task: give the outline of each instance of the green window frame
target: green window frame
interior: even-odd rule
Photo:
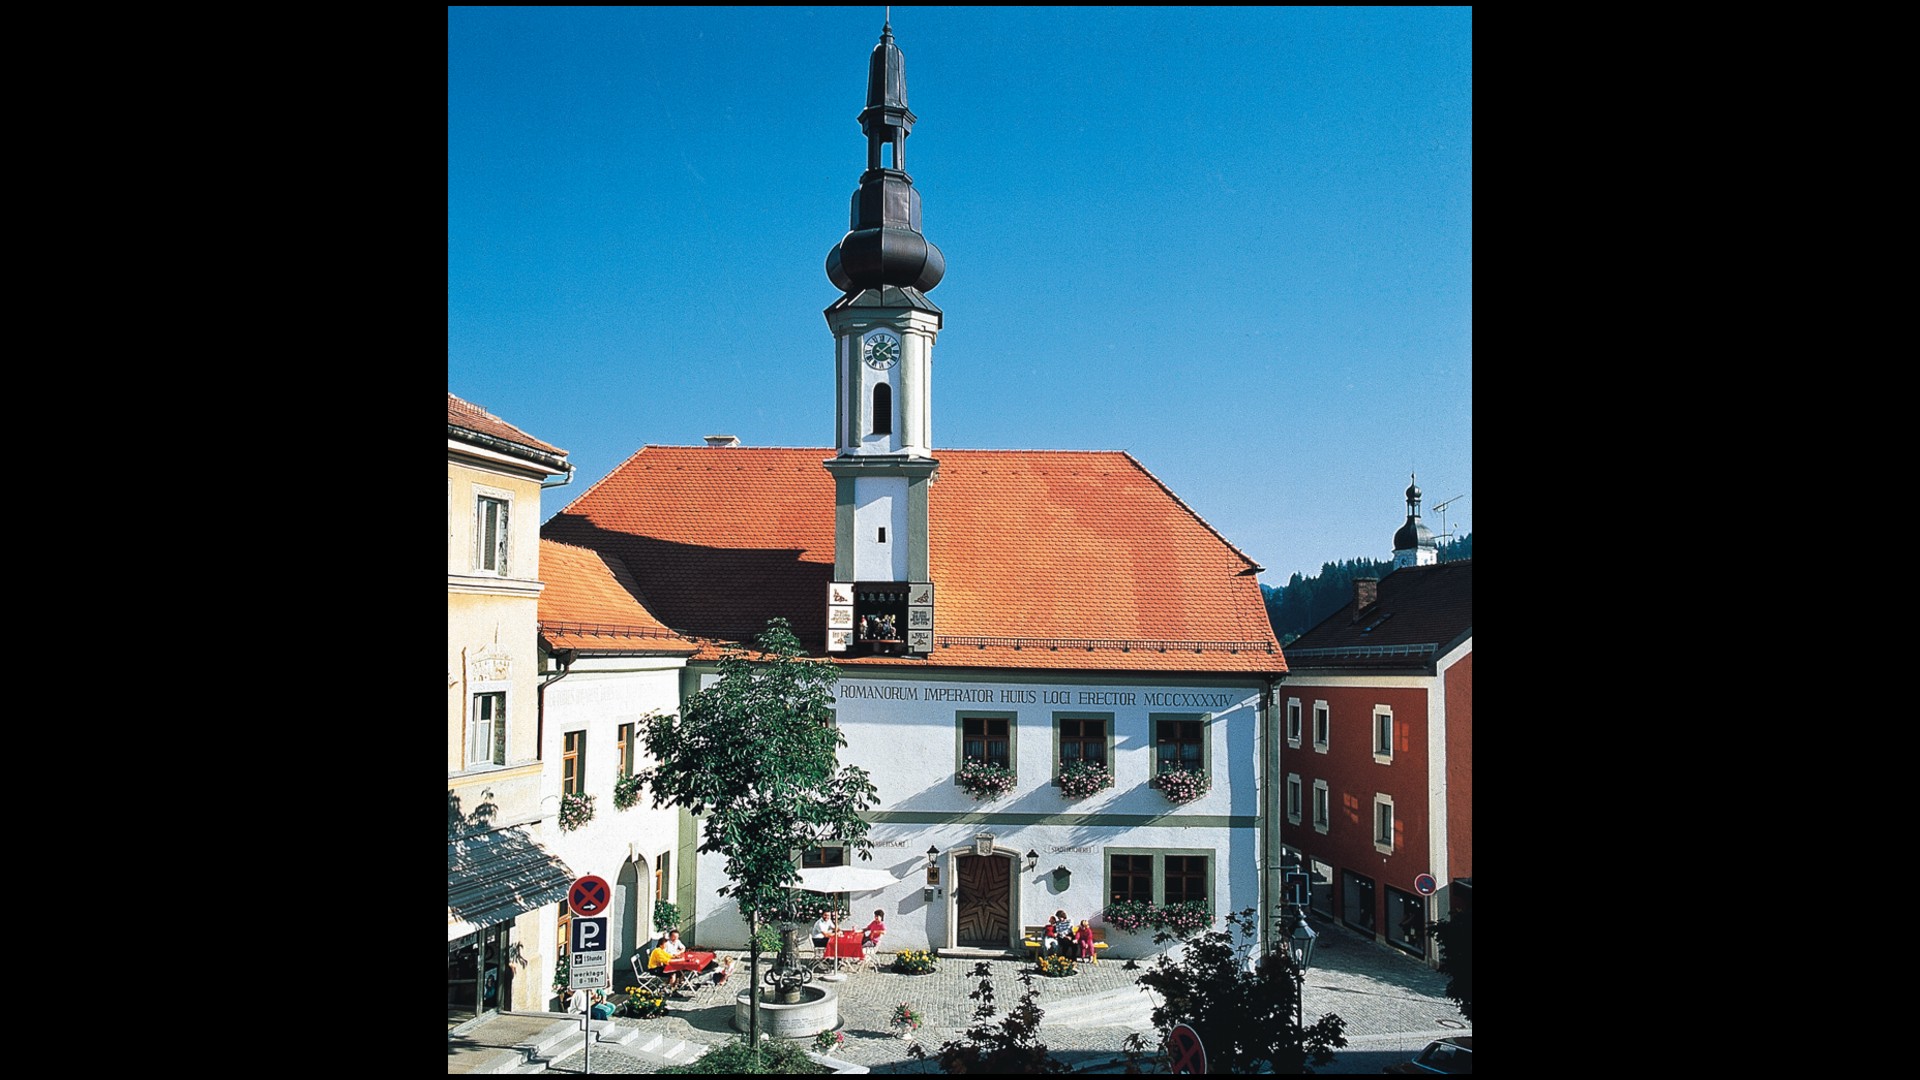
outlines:
[[[957,769],[977,753],[982,755],[979,759],[1002,765],[1017,773],[1017,712],[968,710],[956,714],[955,731],[955,786],[959,784]],[[1004,758],[995,760],[994,745],[1002,743]],[[981,722],[971,726],[970,721]],[[1004,731],[997,725],[1004,725]]]
[[[1115,771],[1117,744],[1114,713],[1109,712],[1060,712],[1052,715],[1052,781],[1057,786],[1063,768],[1068,762],[1068,753],[1074,750],[1083,750],[1089,745],[1097,745],[1104,756],[1097,760],[1111,771]],[[1098,723],[1103,725],[1103,734],[1090,734],[1088,724]],[[1084,760],[1077,754],[1073,760]]]
[[[1158,777],[1164,771],[1170,771],[1170,762],[1193,768],[1194,764],[1211,781],[1211,740],[1209,726],[1210,715],[1205,713],[1191,714],[1149,714],[1149,731],[1151,742],[1151,777]],[[1190,754],[1186,749],[1194,743],[1198,744]]]
[[[1200,900],[1214,910],[1214,877],[1216,854],[1215,849],[1108,847],[1103,849],[1103,894],[1109,903],[1129,899],[1143,899],[1160,906],[1185,900]],[[1139,877],[1143,871],[1151,877],[1151,896],[1140,896]],[[1173,883],[1169,890],[1169,875]]]

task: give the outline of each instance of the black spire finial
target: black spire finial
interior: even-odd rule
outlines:
[[[857,118],[868,141],[867,167],[852,200],[849,231],[828,255],[826,269],[832,284],[849,294],[868,288],[889,285],[927,291],[944,277],[944,257],[921,233],[920,197],[905,169],[904,146],[917,117],[908,109],[903,55],[892,39],[889,13],[879,41],[870,54],[866,105]]]

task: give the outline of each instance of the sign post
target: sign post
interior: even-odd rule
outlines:
[[[596,875],[584,875],[570,885],[567,902],[570,910],[576,917],[570,921],[569,964],[569,989],[574,992],[610,988],[610,974],[608,962],[608,912],[612,902],[612,892],[605,879]],[[593,1039],[593,1006],[590,994],[585,999],[582,1021],[584,1034],[583,1071],[590,1073],[590,1050]]]

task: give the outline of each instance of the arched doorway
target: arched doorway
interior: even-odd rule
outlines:
[[[650,936],[651,916],[652,882],[644,856],[633,855],[622,865],[615,882],[616,908],[620,913],[618,922],[619,935],[613,946],[620,951],[613,959],[615,984],[622,973],[621,964]]]

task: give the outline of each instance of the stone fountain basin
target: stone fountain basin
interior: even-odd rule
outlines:
[[[810,983],[801,987],[801,1002],[794,1004],[782,1004],[763,997],[759,1006],[761,1032],[771,1037],[787,1039],[809,1038],[822,1032],[836,1029],[840,1023],[837,988],[830,985]],[[743,990],[736,995],[732,1025],[738,1032],[749,1032],[750,990]]]

